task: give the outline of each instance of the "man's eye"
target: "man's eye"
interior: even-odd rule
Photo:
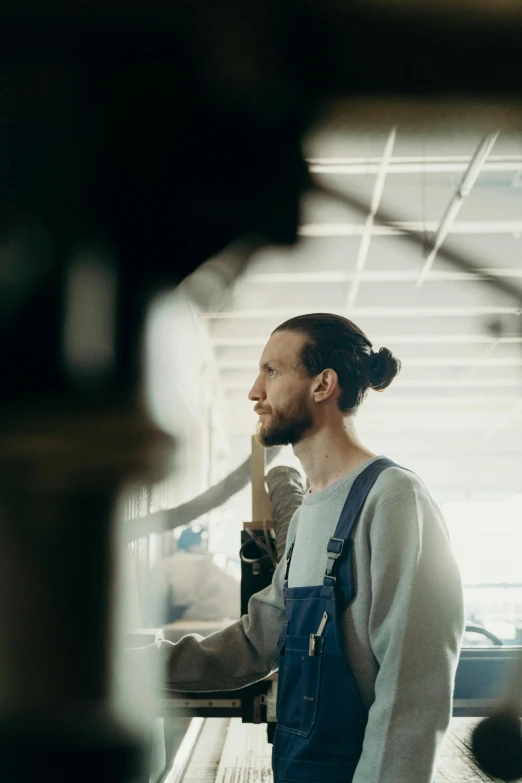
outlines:
[[[273,368],[268,368],[268,372],[270,377],[274,377],[275,373],[276,375],[276,370]]]

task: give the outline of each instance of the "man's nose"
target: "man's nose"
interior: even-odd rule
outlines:
[[[251,401],[256,401],[260,400],[263,396],[262,390],[259,377],[258,377],[255,382],[248,394],[248,399]]]

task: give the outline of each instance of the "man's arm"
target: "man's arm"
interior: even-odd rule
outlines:
[[[234,624],[205,638],[195,634],[185,636],[176,644],[161,639],[148,647],[126,650],[126,667],[131,676],[139,678],[152,685],[183,691],[207,691],[236,689],[261,679],[277,668],[278,657],[277,644],[284,616],[283,590],[286,561],[285,556],[278,565],[271,585],[250,598],[247,614]],[[294,539],[289,531],[289,541]]]
[[[370,710],[362,754],[352,783],[431,783],[435,770],[436,757],[451,717],[453,684],[464,626],[462,589],[459,571],[451,551],[448,535],[439,510],[427,495],[411,490],[388,501],[382,501],[376,509],[370,532],[372,599],[369,628],[371,645],[380,668],[375,685],[375,700]]]

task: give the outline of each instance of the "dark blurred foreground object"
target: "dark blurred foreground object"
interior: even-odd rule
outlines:
[[[325,100],[331,96],[413,98],[438,107],[439,97],[472,100],[488,99],[518,106],[522,73],[522,11],[517,3],[394,4],[266,0],[164,4],[6,0],[0,10],[0,330],[2,350],[0,441],[0,767],[6,780],[28,781],[50,768],[55,780],[129,781],[148,776],[138,741],[111,719],[113,548],[112,510],[117,489],[128,476],[159,476],[168,444],[139,410],[140,338],[146,306],[155,291],[178,282],[238,237],[253,244],[292,244],[297,234],[299,198],[309,184],[300,141],[316,119]],[[393,121],[416,121],[405,104]]]
[[[299,197],[309,183],[301,151],[301,140],[328,99],[343,95],[355,100],[371,97],[420,100],[423,113],[445,114],[441,103],[494,101],[519,106],[522,75],[522,8],[518,2],[492,3],[360,2],[289,0],[264,0],[162,4],[95,1],[77,3],[7,0],[1,7],[2,49],[0,56],[0,216],[1,272],[0,309],[4,375],[0,393],[5,398],[69,392],[72,383],[103,387],[137,382],[139,359],[138,343],[144,309],[155,289],[176,283],[239,236],[263,243],[289,244],[296,239]],[[70,297],[94,272],[77,273],[75,265],[88,254],[103,259],[105,280],[113,276],[111,302],[116,314],[111,359],[99,373],[77,373],[64,352],[76,338],[64,339],[66,321],[72,330],[77,309],[89,309],[88,289],[72,314]],[[380,119],[363,100],[357,107],[371,123]],[[403,105],[404,122],[419,119]]]
[[[520,717],[522,704],[522,655],[520,655],[510,686],[509,691],[503,702],[493,715],[486,718],[477,725],[473,731],[470,743],[470,749],[477,764],[483,771],[496,779],[510,783],[517,780],[522,779],[522,722]]]
[[[521,720],[516,712],[510,712],[506,710],[489,717],[480,722],[473,731],[470,747],[474,758],[481,769],[493,778],[508,783],[522,779],[522,731]]]

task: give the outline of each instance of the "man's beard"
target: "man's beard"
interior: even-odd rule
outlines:
[[[313,422],[313,417],[302,398],[297,398],[294,402],[289,404],[285,410],[270,410],[270,422],[266,424],[258,422],[256,433],[256,439],[263,447],[270,447],[297,443],[312,426]]]

